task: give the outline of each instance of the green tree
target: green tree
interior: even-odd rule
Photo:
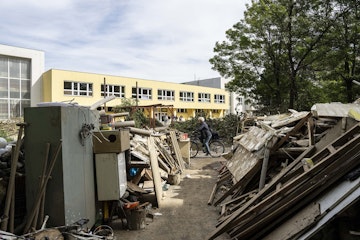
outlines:
[[[328,43],[329,48],[331,48],[331,56],[323,60],[324,66],[327,66],[326,70],[322,74],[323,79],[329,80],[333,83],[336,82],[339,88],[344,90],[339,94],[343,102],[353,102],[359,95],[360,90],[359,86],[354,85],[353,80],[360,81],[359,57],[360,53],[360,2],[355,0],[340,0],[336,2],[337,4],[337,11],[339,16],[336,21]]]
[[[329,44],[334,34],[334,28],[339,20],[349,8],[345,11],[339,11],[337,2],[329,0],[325,1],[315,0],[262,0],[258,1],[252,1],[252,5],[248,6],[243,19],[226,32],[227,41],[217,42],[214,49],[215,56],[209,60],[215,70],[223,76],[233,80],[225,86],[229,89],[252,98],[265,110],[279,111],[283,112],[288,108],[294,108],[300,110],[307,110],[315,102],[321,99],[326,99],[324,87],[320,78],[326,67],[321,65],[321,61],[333,57]]]

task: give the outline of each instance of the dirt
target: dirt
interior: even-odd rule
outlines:
[[[220,207],[216,207],[208,205],[210,195],[218,176],[218,171],[224,163],[225,159],[221,158],[206,158],[204,155],[191,159],[191,165],[181,175],[181,181],[179,185],[170,185],[168,190],[164,192],[162,203],[160,208],[153,208],[148,211],[153,214],[154,218],[146,218],[146,224],[143,229],[133,230],[123,229],[120,219],[116,219],[111,225],[114,231],[114,235],[117,240],[123,239],[140,240],[199,240],[206,239],[207,236],[216,229],[217,218],[219,217]],[[224,234],[217,238],[218,240],[231,239],[228,235]]]

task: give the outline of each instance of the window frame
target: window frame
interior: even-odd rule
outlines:
[[[173,90],[162,89],[158,89],[158,100],[173,101],[175,100],[175,91]]]
[[[125,96],[125,86],[123,85],[104,84],[101,84],[101,96],[105,96],[104,86],[106,86],[106,96],[111,96],[113,95],[118,98],[124,98]],[[116,91],[115,87],[116,89],[117,86],[119,89],[120,90]]]
[[[90,97],[88,96],[93,96],[93,83],[83,82],[79,82],[75,81],[65,80],[64,83],[63,87],[63,91],[64,95],[69,96],[85,96]],[[71,84],[70,88],[66,88],[65,84]]]
[[[198,102],[209,103],[211,102],[211,94],[209,93],[205,93],[199,92],[198,95]]]
[[[132,98],[137,98],[136,89],[138,90],[138,95],[139,99],[144,100],[152,100],[152,88],[140,88],[132,87]]]
[[[224,104],[225,102],[225,95],[221,94],[214,94],[214,103]]]
[[[189,102],[194,102],[194,92],[182,91],[180,91],[179,94],[179,99],[180,101]],[[185,97],[184,95],[185,93]]]

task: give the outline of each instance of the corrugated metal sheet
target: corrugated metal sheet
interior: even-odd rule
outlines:
[[[313,105],[311,109],[312,112],[315,117],[348,117],[349,115],[349,111],[352,109],[356,111],[356,112],[360,112],[360,104],[353,104],[333,103],[319,103],[314,105]]]

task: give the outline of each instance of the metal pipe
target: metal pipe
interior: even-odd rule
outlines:
[[[119,121],[112,123],[107,124],[111,127],[119,128],[126,127],[134,127],[135,125],[135,121],[131,120],[133,121]]]
[[[133,133],[146,136],[150,136],[154,133],[153,132],[148,130],[142,129],[131,127],[129,128],[131,133]]]
[[[112,100],[116,98],[114,95],[112,95],[98,101],[92,105],[90,106],[90,110],[95,110],[103,104]]]

